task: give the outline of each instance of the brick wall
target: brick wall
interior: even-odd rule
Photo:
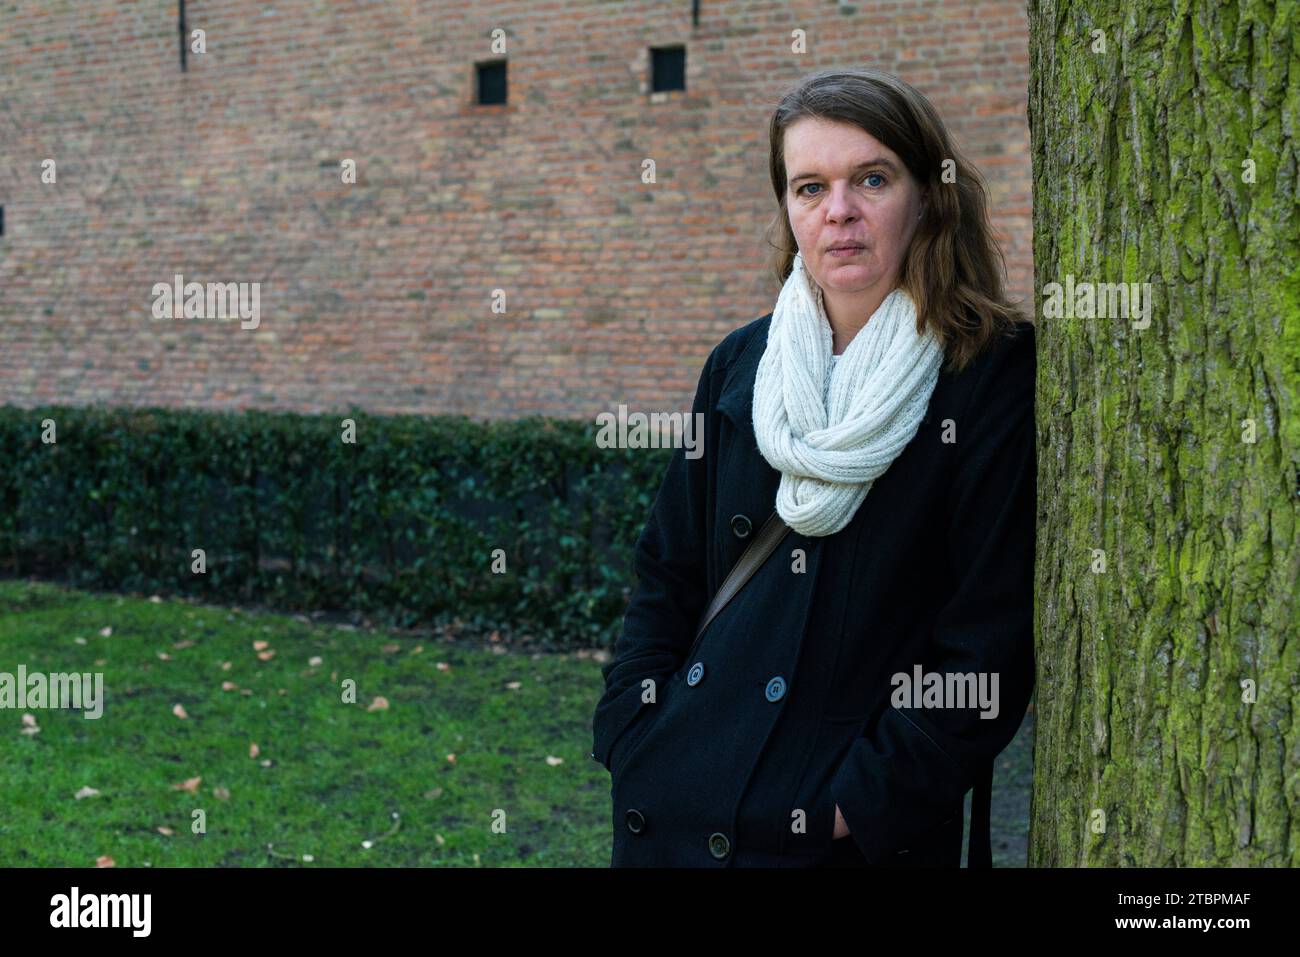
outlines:
[[[766,165],[766,123],[781,88],[811,70],[868,64],[894,72],[932,97],[960,145],[988,178],[1014,299],[1032,296],[1026,21],[1023,2],[701,2],[697,26],[689,2],[360,2],[356,0],[189,0],[187,26],[205,30],[207,49],[180,68],[177,2],[23,1],[0,6],[0,402],[274,408],[465,414],[478,418],[541,414],[591,418],[622,403],[641,410],[686,408],[703,358],[728,331],[771,310],[778,289],[765,272],[764,228],[774,212]],[[154,286],[178,273],[188,282],[260,282],[260,326],[244,330],[238,320],[153,319]],[[493,28],[506,31],[509,105],[474,106],[474,62],[490,58]],[[685,43],[688,90],[651,96],[647,90],[649,46]],[[795,28],[807,31],[807,54],[789,52]],[[42,184],[42,160],[55,159],[57,183]],[[356,184],[341,182],[342,160],[356,160]],[[641,182],[641,163],[655,160],[658,183]],[[503,291],[505,312],[493,311],[494,289]]]

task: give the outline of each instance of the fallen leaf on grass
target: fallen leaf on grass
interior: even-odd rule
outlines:
[[[275,650],[265,650],[267,651],[262,651],[257,654],[258,660],[267,661],[271,659],[275,656]]]
[[[255,743],[251,743],[249,747],[249,758],[256,758],[260,754],[260,750],[259,746]]]
[[[435,788],[428,791],[424,792],[424,797],[430,799],[434,799],[438,797],[442,794],[442,788]]]
[[[110,856],[101,856],[96,859],[96,868],[106,868],[115,867],[115,861]]]
[[[173,648],[178,650],[191,647],[196,643],[192,640],[187,639],[174,643]]]
[[[400,649],[400,645],[395,643],[389,643],[381,646],[381,652],[388,654],[397,653]]]
[[[456,755],[453,753],[449,753],[446,757],[447,761],[452,764],[456,764]]]
[[[226,671],[230,670],[232,666],[232,662],[226,661],[221,664],[221,669]]]
[[[547,764],[551,766],[556,766],[563,763],[563,759],[557,756],[551,756],[547,755],[546,760]]]
[[[238,686],[236,683],[228,681],[224,681],[221,686],[222,690],[225,691],[237,690]]]
[[[177,718],[184,719],[188,719],[189,716],[184,708],[181,704],[178,703],[173,707],[172,712]]]
[[[255,651],[261,651],[269,647],[269,641],[259,639],[253,641],[252,646]]]
[[[197,794],[200,783],[202,779],[200,775],[170,786],[174,790],[182,790],[192,794]]]
[[[160,660],[167,661],[172,660],[170,655],[164,652],[159,652],[157,656]]]
[[[40,733],[40,729],[33,715],[25,713],[22,716],[22,721],[23,727],[20,731],[21,734],[32,735]]]
[[[261,767],[270,767],[274,764],[271,759],[264,759],[259,763]]]
[[[450,666],[445,662],[438,662],[436,665],[437,670],[446,672],[450,670]]]
[[[314,656],[309,659],[309,667],[319,667],[323,663],[323,659],[319,656]]]
[[[98,790],[88,786],[84,786],[76,792],[74,796],[76,800],[80,800],[84,798],[97,796],[101,793]]]
[[[112,626],[108,626],[102,629],[101,629],[99,633],[101,637],[110,637],[112,633]]]
[[[224,787],[217,787],[213,789],[213,796],[222,800],[229,800],[231,795],[229,789]]]
[[[367,708],[368,712],[380,711],[389,709],[389,703],[387,699],[381,696],[376,696]]]
[[[521,686],[521,682],[517,681],[514,681],[507,683],[505,687],[510,690],[519,690]]]
[[[160,826],[155,829],[160,833],[165,836],[174,836],[174,831],[169,827],[164,826]]]
[[[411,655],[422,654],[424,649],[422,645],[418,645],[410,652]]]
[[[79,645],[83,645],[87,644],[86,638],[78,636],[73,639],[75,643]]]

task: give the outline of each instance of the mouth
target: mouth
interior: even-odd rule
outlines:
[[[837,255],[851,255],[863,251],[865,247],[861,244],[855,243],[847,243],[830,247],[827,251],[828,254]]]

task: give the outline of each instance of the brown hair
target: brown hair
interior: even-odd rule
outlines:
[[[986,187],[977,169],[956,150],[939,115],[924,95],[897,77],[876,69],[827,69],[806,76],[784,94],[770,121],[770,175],[780,209],[767,229],[768,243],[776,250],[771,266],[779,284],[789,277],[797,247],[786,206],[787,176],[784,159],[784,133],[796,121],[806,116],[858,126],[893,151],[917,180],[925,200],[924,215],[900,264],[898,283],[916,302],[918,335],[928,326],[943,344],[949,367],[960,372],[997,335],[1011,335],[1017,322],[1032,322],[1004,294],[1002,274],[1006,263],[991,231]],[[955,183],[941,181],[945,160],[952,160]]]

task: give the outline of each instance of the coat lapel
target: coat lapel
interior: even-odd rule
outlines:
[[[717,402],[718,410],[726,415],[742,433],[753,434],[752,411],[753,395],[758,365],[766,346],[768,330],[771,318],[771,314],[762,318],[759,328],[750,338],[747,346],[728,371]]]

